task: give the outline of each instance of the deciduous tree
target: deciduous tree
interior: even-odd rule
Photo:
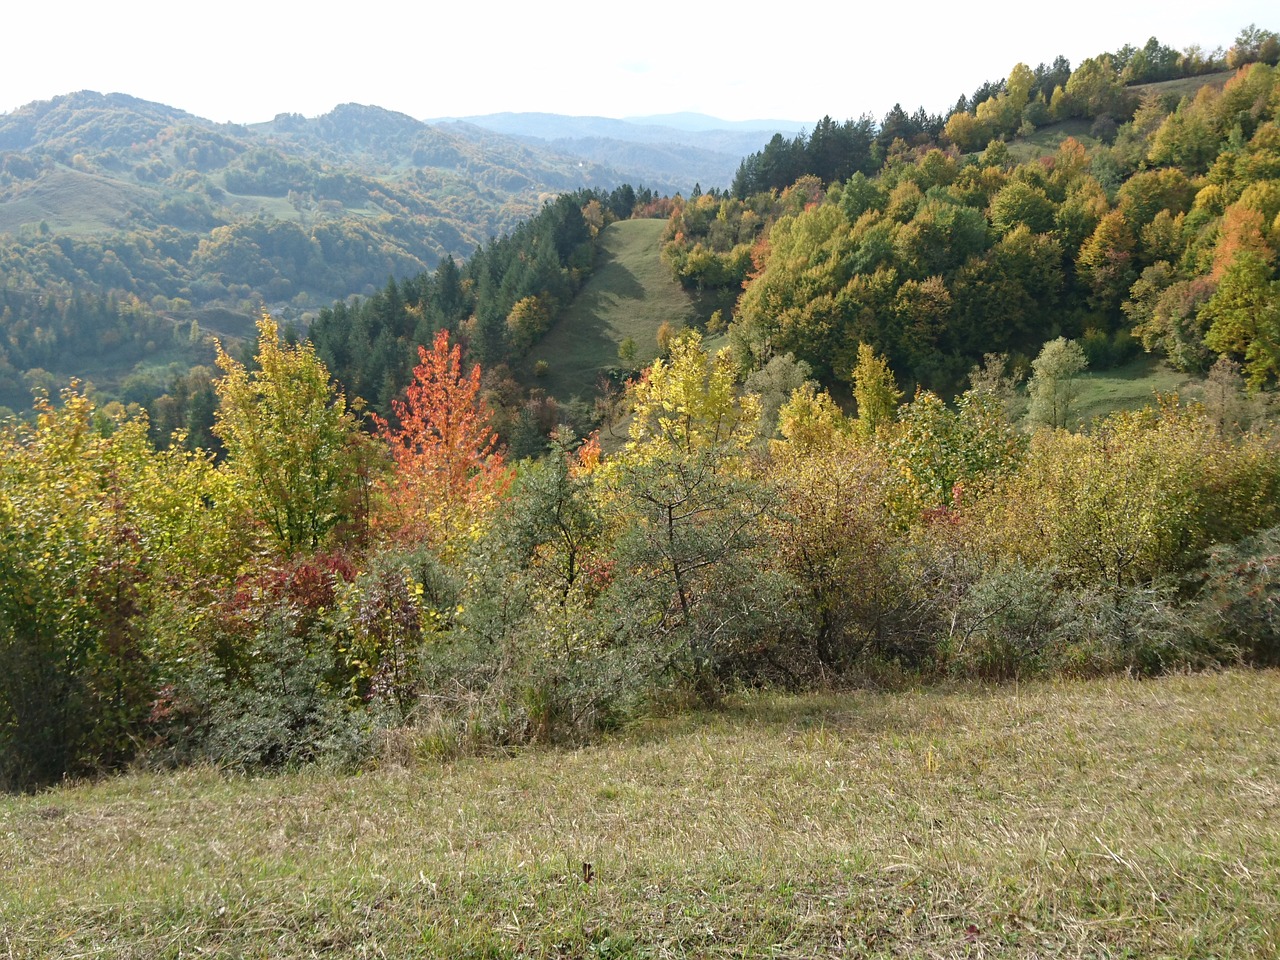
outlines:
[[[1030,400],[1029,419],[1031,423],[1057,429],[1067,427],[1074,402],[1079,394],[1078,376],[1085,370],[1087,363],[1083,350],[1077,342],[1060,337],[1045,345],[1038,357],[1032,363],[1032,375],[1028,385]]]
[[[442,546],[485,515],[510,482],[488,407],[481,395],[481,375],[479,364],[464,372],[459,344],[450,345],[448,331],[438,331],[430,350],[419,346],[419,361],[404,400],[393,402],[395,424],[376,418],[381,435],[389,445],[396,469],[383,486],[386,501],[377,522],[399,540],[423,539]]]
[[[217,364],[225,373],[216,385],[220,404],[214,429],[228,451],[224,469],[242,489],[252,519],[260,525],[270,543],[285,557],[324,546],[340,527],[361,522],[369,466],[368,445],[343,393],[331,385],[328,372],[308,342],[290,345],[282,340],[276,322],[265,313],[258,323],[256,369],[250,370],[218,345]]]

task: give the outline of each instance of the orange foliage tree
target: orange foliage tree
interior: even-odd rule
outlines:
[[[389,445],[397,470],[386,480],[377,524],[398,541],[424,541],[443,547],[478,524],[509,485],[510,475],[504,465],[496,431],[491,426],[491,412],[481,395],[481,374],[479,364],[464,374],[459,344],[450,345],[448,331],[438,331],[430,350],[419,345],[419,361],[404,401],[392,401],[396,424],[374,417],[381,435]]]

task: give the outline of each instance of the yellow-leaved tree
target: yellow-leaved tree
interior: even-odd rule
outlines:
[[[169,642],[156,613],[233,577],[241,554],[226,510],[235,493],[222,487],[207,457],[179,449],[157,452],[149,442],[147,420],[98,410],[75,382],[61,394],[60,404],[40,397],[31,420],[0,424],[0,789],[37,786],[80,771],[113,767],[131,759],[158,692],[188,652]]]
[[[286,557],[328,546],[338,533],[357,533],[364,519],[372,450],[341,390],[332,385],[328,371],[309,342],[290,344],[282,339],[276,322],[266,313],[259,319],[256,369],[250,370],[218,345],[217,362],[224,375],[215,386],[220,401],[214,429],[227,451],[224,469],[244,497],[249,515],[270,545]]]
[[[751,477],[748,461],[760,414],[755,396],[738,396],[728,353],[709,358],[697,332],[686,332],[671,344],[670,359],[657,361],[633,389],[634,417],[625,449],[601,465],[606,517],[613,523],[615,575],[610,597],[623,640],[647,652],[649,668],[659,675],[675,675],[705,699],[713,699],[725,674],[754,670],[788,618],[791,592],[769,561],[766,527],[759,520],[773,505],[768,489]]]

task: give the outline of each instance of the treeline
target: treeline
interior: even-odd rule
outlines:
[[[811,134],[801,133],[790,139],[776,133],[763,150],[743,159],[730,188],[730,194],[739,199],[771,190],[781,190],[806,175],[816,176],[825,182],[843,181],[857,172],[871,174],[880,168],[886,148],[899,136],[911,141],[920,135],[934,140],[941,131],[943,119],[927,115],[921,107],[914,116],[907,116],[898,104],[878,125],[868,116],[838,124],[827,115],[816,124]]]
[[[121,298],[74,292],[68,297],[30,295],[11,290],[0,290],[0,407],[18,409],[29,406],[33,389],[54,390],[65,381],[51,370],[62,371],[78,362],[96,369],[108,358],[122,368],[162,357],[184,364],[211,360],[212,354],[191,319],[175,320],[170,312],[172,304],[160,296],[148,304],[129,294]],[[146,403],[158,393],[142,387],[141,382],[127,378],[116,393],[123,402]]]
[[[1154,36],[1140,49],[1127,44],[1118,51],[1087,59],[1074,71],[1065,56],[1032,69],[1020,63],[1008,77],[982,84],[972,95],[962,94],[946,115],[932,115],[922,106],[909,115],[898,103],[878,122],[869,115],[839,123],[825,115],[808,134],[802,133],[789,140],[778,133],[763,150],[743,159],[729,192],[739,200],[770,190],[780,191],[801,178],[812,175],[826,184],[845,180],[859,172],[870,176],[880,170],[899,140],[903,148],[953,145],[965,152],[981,149],[991,138],[1029,134],[1044,124],[1075,118],[1104,119],[1104,126],[1132,113],[1139,99],[1125,90],[1131,86],[1197,76],[1258,62],[1274,65],[1280,58],[1280,40],[1275,33],[1251,26],[1243,31],[1229,51],[1204,51],[1195,45],[1182,52],[1163,45]]]
[[[1258,62],[1242,69],[1221,88],[1206,84],[1195,97],[1171,103],[1150,92],[1109,140],[1066,138],[1053,154],[1017,162],[1014,146],[993,139],[981,153],[965,156],[953,147],[899,145],[872,177],[860,172],[832,185],[808,175],[786,189],[740,198],[718,194],[692,198],[673,212],[663,255],[689,286],[742,289],[730,335],[742,370],[760,367],[777,354],[794,353],[828,383],[847,379],[861,342],[887,355],[903,382],[952,392],[985,352],[1008,352],[1025,365],[1043,343],[1061,335],[1080,339],[1095,369],[1125,360],[1140,346],[1164,356],[1178,369],[1203,373],[1221,355],[1240,361],[1255,388],[1275,382],[1280,369],[1274,347],[1280,290],[1274,272],[1280,241],[1280,137],[1276,67]]]
[[[223,459],[150,443],[147,420],[97,408],[75,389],[0,429],[0,784],[12,790],[132,764],[213,762],[241,770],[318,760],[351,765],[374,761],[387,733],[436,754],[593,735],[669,702],[713,703],[742,684],[804,685],[834,678],[1026,677],[1048,673],[1141,672],[1280,659],[1275,573],[1280,556],[1280,447],[1273,436],[1245,429],[1239,376],[1226,366],[1203,406],[1168,398],[1144,412],[1117,414],[1085,435],[1046,427],[1029,436],[1009,423],[1004,358],[991,358],[952,405],[927,392],[903,405],[885,361],[864,345],[853,372],[859,416],[847,418],[794,358],[777,358],[740,392],[728,353],[709,357],[696,333],[681,334],[628,395],[633,416],[627,445],[613,456],[558,432],[544,457],[509,467],[497,446],[480,378],[445,330],[423,349],[394,420],[362,425],[309,343],[290,344],[265,317],[251,363],[220,353],[216,428]],[[1052,396],[1070,366],[1038,362],[1035,396]]]

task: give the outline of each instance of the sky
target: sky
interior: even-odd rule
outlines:
[[[1249,24],[1280,32],[1280,11],[1271,0],[1172,0],[1162,3],[1075,0],[1065,3],[837,3],[830,10],[780,3],[754,8],[738,0],[648,0],[635,6],[580,0],[539,4],[523,0],[398,3],[370,0],[338,6],[267,0],[190,4],[144,0],[66,0],[57,4],[22,2],[4,13],[5,54],[0,59],[0,112],[76,90],[119,92],[166,104],[217,122],[254,123],[287,111],[315,117],[342,103],[371,104],[424,119],[519,111],[622,118],[693,110],[728,120],[777,119],[803,122],[884,115],[895,103],[944,115],[960,94],[1002,77],[1019,61],[1034,67],[1061,54],[1077,65],[1086,58],[1155,36],[1168,47],[1226,47]]]

